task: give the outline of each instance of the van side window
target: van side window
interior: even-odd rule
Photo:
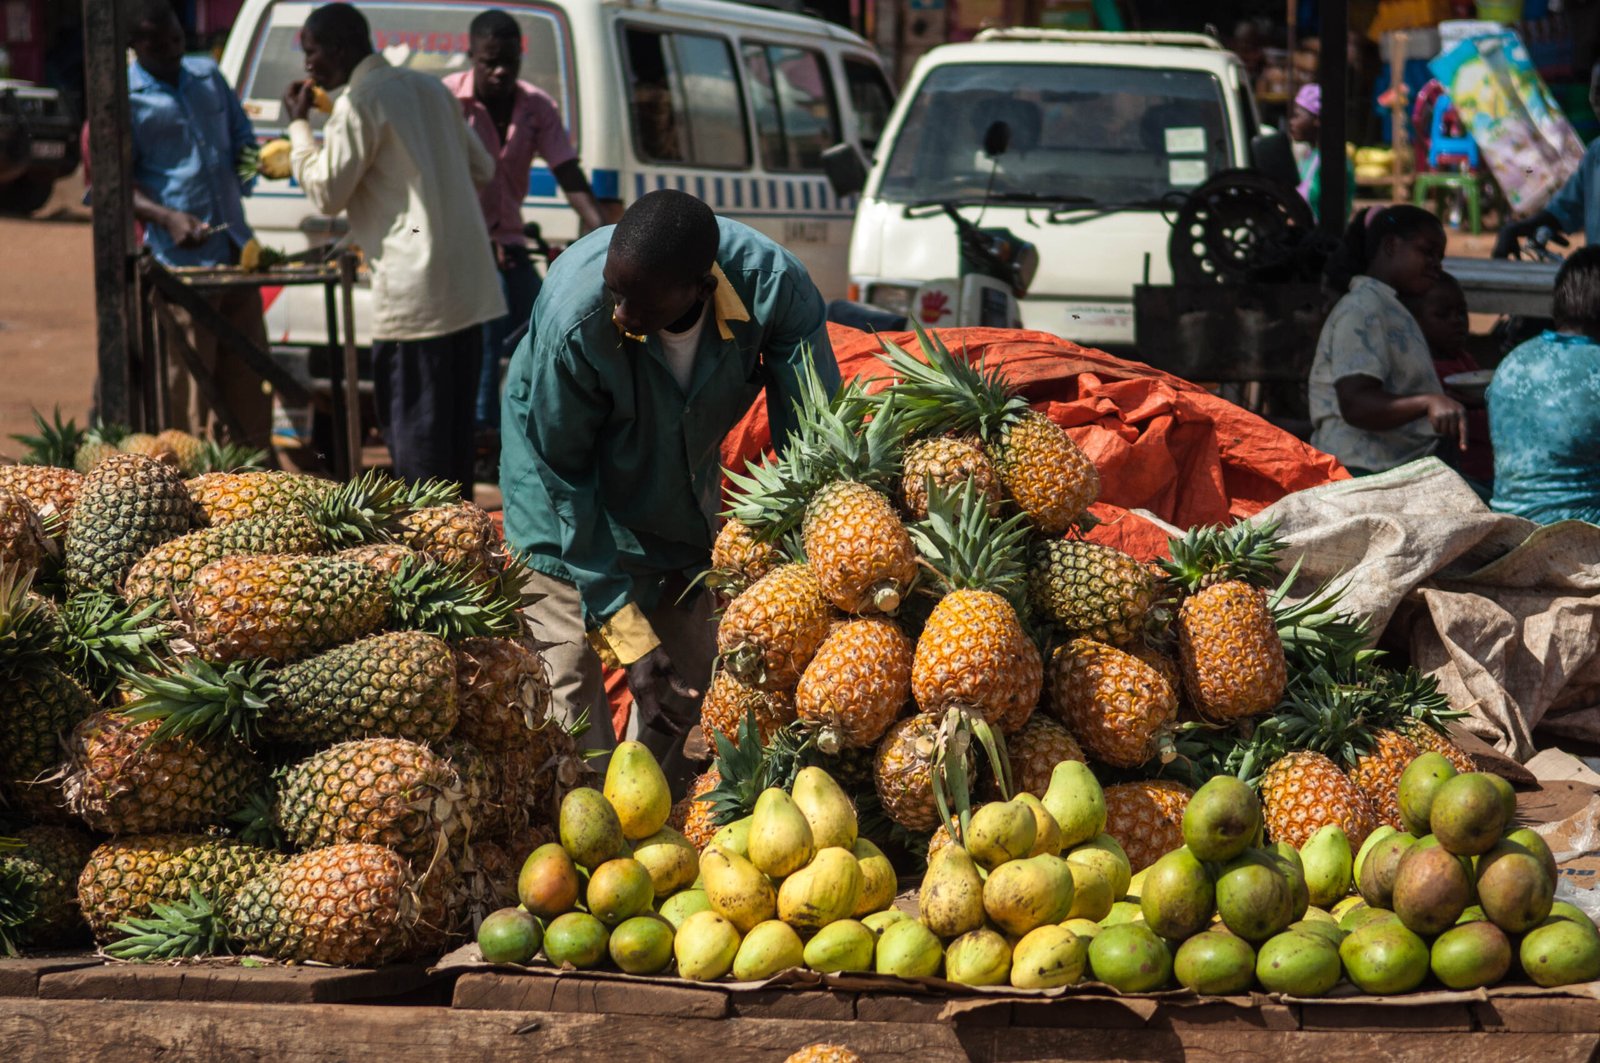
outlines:
[[[840,140],[838,115],[826,61],[820,53],[799,47],[752,43],[743,44],[744,61],[751,94],[763,166],[770,171],[822,171],[821,154]]]
[[[879,66],[871,61],[846,58],[843,65],[853,110],[857,117],[860,145],[870,156],[881,138],[894,103],[894,95]]]
[[[747,168],[751,160],[742,98],[731,45],[722,37],[630,27],[623,31],[636,148],[644,161],[722,168]]]

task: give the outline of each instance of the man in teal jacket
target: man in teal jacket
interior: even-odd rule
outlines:
[[[707,565],[720,500],[719,444],[765,387],[775,446],[782,447],[792,424],[800,376],[809,357],[830,392],[840,381],[824,320],[824,301],[801,263],[778,244],[741,223],[717,218],[701,200],[669,189],[643,196],[613,225],[574,242],[552,265],[533,309],[528,333],[511,360],[503,403],[502,486],[507,542],[535,570],[529,590],[546,596],[529,610],[537,638],[556,645],[546,651],[558,713],[570,720],[589,713],[589,747],[609,750],[616,742],[601,679],[601,662],[625,667],[639,739],[654,749],[676,786],[688,777],[681,736],[693,722],[716,649],[709,594],[684,592]]]

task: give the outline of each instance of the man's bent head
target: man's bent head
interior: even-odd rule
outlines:
[[[711,271],[721,237],[715,215],[701,200],[678,190],[660,190],[643,196],[628,208],[614,229],[604,270],[604,283],[614,305],[613,320],[627,335],[644,336],[663,330],[688,314],[698,303],[710,297],[716,286]]]

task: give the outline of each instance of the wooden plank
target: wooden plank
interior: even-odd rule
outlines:
[[[130,128],[124,38],[115,0],[82,0],[85,65],[85,98],[89,135],[97,342],[96,406],[100,418],[141,427],[134,400],[138,390],[134,367],[139,361],[137,318],[131,296],[132,204],[131,148],[126,131]]]
[[[576,977],[564,978],[473,971],[458,976],[451,1005],[462,1009],[516,1011],[533,1010],[630,1015],[677,1016],[713,1020],[728,1015],[727,993],[719,989],[702,989],[673,985],[653,985],[646,982]]]
[[[937,1022],[948,999],[940,996],[882,993],[863,993],[857,998],[856,1011],[857,1020],[871,1022],[930,1023]]]
[[[246,968],[237,966],[105,964],[46,974],[39,980],[38,995],[45,999],[151,1001],[228,1001],[267,1004],[339,1003],[365,999],[394,998],[428,985],[430,977],[422,966],[399,965],[367,970],[346,970],[318,967],[270,967]]]
[[[372,1058],[391,1063],[559,1058],[564,1063],[614,1063],[619,1059],[698,1063],[714,1060],[780,1063],[801,1047],[823,1041],[846,1044],[874,1063],[925,1063],[962,1058],[961,1047],[949,1025],[738,1019],[712,1020],[664,1016],[620,1018],[614,1014],[573,1014],[362,1005],[279,1005],[170,1002],[16,1000],[0,1008],[0,1043],[7,1046],[10,1063],[54,1063],[62,1059],[106,1059],[124,1063],[174,1060],[262,1059],[280,1063],[330,1063]]]
[[[1385,1005],[1356,1003],[1336,1004],[1320,1004],[1303,1003],[1295,1005],[1299,1012],[1301,1028],[1305,1030],[1346,1030],[1356,1027],[1380,1030],[1409,1031],[1470,1031],[1476,1028],[1470,1003]]]
[[[1600,1033],[1600,1016],[1593,1002],[1568,998],[1496,997],[1472,1005],[1474,1017],[1481,1029],[1499,1032],[1528,1033]]]
[[[1282,1004],[1268,1003],[1253,1005],[1206,1001],[1182,1006],[1163,1005],[1146,1024],[1152,1028],[1183,1030],[1194,1027],[1219,1028],[1244,1028],[1266,1030],[1298,1030],[1300,1026],[1299,1016],[1294,1008]]]
[[[37,956],[0,958],[0,997],[37,996],[40,979],[46,975],[101,963],[98,959],[90,955],[78,954],[59,956]]]
[[[856,994],[817,989],[799,990],[778,988],[774,989],[728,991],[729,1012],[733,1016],[746,1018],[823,1020],[849,1023],[856,1018]]]

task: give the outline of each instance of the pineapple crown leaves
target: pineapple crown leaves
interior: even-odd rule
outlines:
[[[927,483],[928,519],[907,527],[923,563],[933,571],[944,590],[973,589],[994,591],[1009,600],[1021,618],[1027,614],[1027,539],[1030,525],[1022,513],[1003,520],[991,515],[984,495],[970,479],[951,491],[929,479]]]
[[[233,443],[219,443],[207,440],[204,444],[194,464],[193,475],[246,471],[260,471],[268,456],[267,451]]]
[[[96,420],[91,422],[79,443],[80,447],[87,443],[95,443],[116,446],[133,434],[131,427],[121,423]]]
[[[34,576],[33,571],[12,565],[0,564],[0,676],[41,663],[53,653],[63,631],[61,617],[52,602],[32,592]]]
[[[751,813],[758,795],[768,787],[772,770],[763,747],[755,714],[752,710],[741,722],[733,739],[720,732],[714,734],[715,764],[720,782],[698,799],[710,805],[710,818],[718,828]]]
[[[340,549],[386,538],[402,513],[407,511],[409,494],[403,482],[375,470],[370,470],[357,479],[341,485],[324,495],[307,500],[303,503],[306,514],[322,533],[332,549]]]
[[[1378,699],[1378,715],[1387,724],[1400,724],[1412,722],[1430,727],[1442,734],[1446,733],[1446,721],[1467,716],[1465,712],[1451,709],[1449,699],[1440,689],[1436,678],[1422,672],[1413,666],[1401,671],[1382,669],[1372,670],[1368,682]]]
[[[104,955],[114,959],[135,962],[160,961],[218,954],[226,951],[227,936],[220,915],[212,903],[195,888],[191,888],[189,901],[151,904],[151,916],[114,923],[114,928],[124,937],[104,947]]]
[[[220,669],[216,665],[191,656],[176,667],[163,673],[133,674],[127,682],[139,696],[119,711],[136,722],[160,721],[144,742],[151,745],[179,737],[200,739],[226,733],[248,745],[255,742],[260,715],[267,710],[276,687],[273,676],[261,661],[238,661]]]
[[[473,571],[447,565],[434,559],[413,555],[402,560],[390,584],[389,626],[396,630],[419,630],[451,641],[471,636],[512,635],[519,632],[519,601],[507,596],[497,583],[477,580]]]
[[[244,842],[264,848],[288,852],[289,846],[276,816],[276,791],[269,787],[249,794],[242,805],[228,816],[229,822],[233,824],[237,835]]]
[[[20,933],[37,917],[38,912],[36,884],[21,861],[9,860],[0,854],[0,951],[9,956],[19,956]],[[5,838],[0,840],[0,853],[23,847],[18,839]]]
[[[1268,597],[1268,607],[1273,615],[1291,672],[1311,672],[1319,668],[1333,675],[1352,675],[1369,670],[1385,654],[1368,646],[1372,636],[1370,623],[1366,619],[1340,610],[1339,606],[1347,585],[1335,585],[1333,581],[1322,584],[1296,604],[1286,599],[1304,562],[1302,557]]]
[[[899,382],[876,396],[881,403],[892,393],[902,406],[901,421],[906,431],[920,436],[953,432],[975,432],[985,441],[996,441],[1006,427],[1030,409],[1025,399],[1018,395],[998,368],[991,368],[981,361],[976,365],[951,353],[941,339],[913,323],[923,358],[886,339],[880,359],[899,377]]]
[[[1203,526],[1190,529],[1183,537],[1169,540],[1170,560],[1161,562],[1161,566],[1173,584],[1184,593],[1192,594],[1221,582],[1237,580],[1262,588],[1271,587],[1284,545],[1276,536],[1277,525],[1274,521],[1263,524],[1242,521],[1229,526]]]
[[[453,505],[461,501],[460,489],[454,481],[433,478],[418,481],[402,486],[404,508],[411,511],[422,509]]]
[[[83,591],[69,597],[58,612],[60,633],[56,646],[75,676],[98,695],[107,695],[121,681],[151,667],[165,648],[168,634],[167,626],[156,619],[161,609],[161,603],[152,603],[137,611],[119,597],[103,591]]]
[[[32,412],[38,434],[13,434],[10,438],[28,449],[21,460],[23,464],[72,468],[75,454],[87,434],[70,419],[63,423],[59,407],[55,407],[52,420],[47,422],[37,410]]]

